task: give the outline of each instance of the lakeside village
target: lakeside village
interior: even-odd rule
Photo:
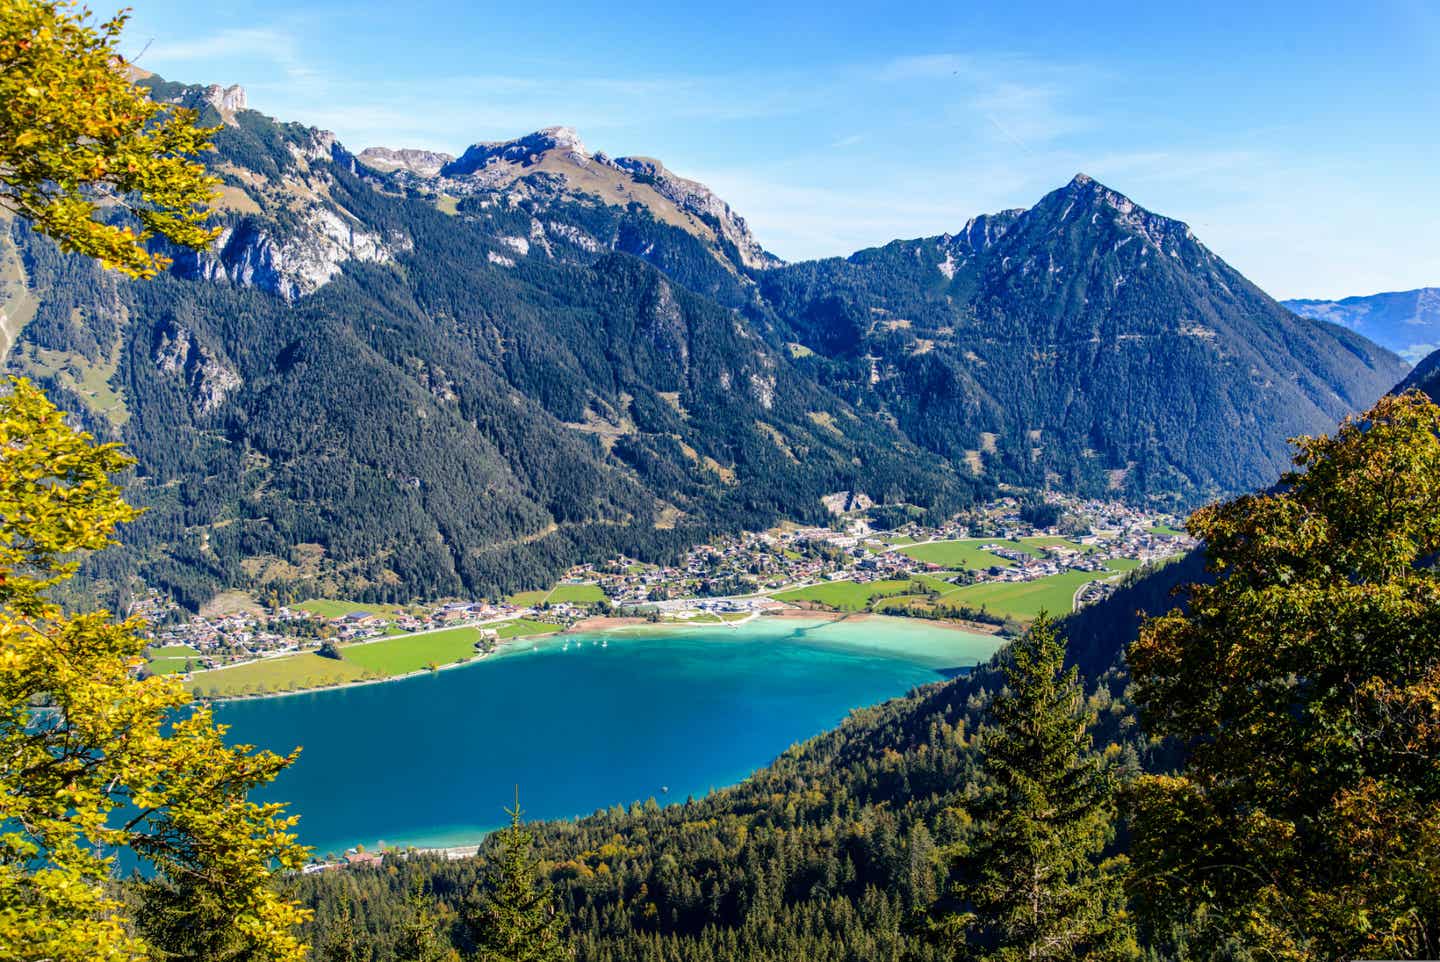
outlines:
[[[676,623],[733,622],[787,607],[961,620],[974,629],[1012,633],[1033,617],[1035,598],[1056,614],[1096,601],[1113,590],[1126,571],[1182,553],[1193,545],[1172,516],[1119,503],[1051,495],[1038,513],[1011,496],[969,510],[936,527],[911,521],[889,530],[877,530],[864,495],[846,493],[826,499],[835,517],[830,527],[782,526],[768,531],[724,538],[693,548],[679,565],[663,567],[623,558],[573,568],[551,589],[524,592],[502,600],[456,600],[404,607],[315,600],[268,610],[250,603],[222,613],[191,615],[155,593],[140,598],[129,610],[154,624],[149,670],[187,674],[317,651],[334,659],[356,643],[440,633],[464,626],[475,630],[474,655],[485,655],[508,639],[561,631],[597,614]]]

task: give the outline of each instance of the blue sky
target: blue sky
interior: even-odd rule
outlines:
[[[431,2],[382,3],[280,2],[197,4],[190,0],[131,0],[135,8],[126,43],[141,65],[176,81],[243,83],[256,110],[334,130],[354,150],[373,145],[427,147],[457,153],[473,141],[510,138],[552,123],[576,127],[592,150],[659,157],[675,172],[707,182],[745,216],[761,242],[786,259],[845,254],[886,240],[955,231],[973,214],[1027,205],[1083,170],[1153,210],[1187,221],[1207,244],[1274,295],[1334,297],[1440,284],[1440,6],[1430,0],[1373,0],[1367,3],[1051,4],[1008,2],[771,4]]]

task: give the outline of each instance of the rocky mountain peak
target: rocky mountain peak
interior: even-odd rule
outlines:
[[[480,142],[472,145],[458,159],[444,165],[439,174],[448,177],[460,177],[474,175],[502,165],[535,166],[552,153],[559,153],[572,162],[587,166],[592,159],[579,135],[573,128],[562,126],[550,126],[513,140],[497,142]]]
[[[232,126],[236,124],[235,113],[247,109],[248,103],[246,91],[243,86],[237,84],[227,87],[217,84],[211,84],[205,88],[202,95],[204,102],[213,107],[221,116],[223,121]]]
[[[398,170],[407,170],[423,178],[429,178],[437,176],[442,168],[456,159],[452,154],[420,149],[403,148],[369,147],[358,153],[358,159],[367,166],[382,173],[387,173]]]
[[[1077,173],[1066,186],[1047,195],[1030,213],[1046,220],[1058,220],[1060,226],[1085,212],[1091,214],[1092,223],[1102,219],[1110,221],[1166,253],[1172,253],[1180,243],[1196,242],[1190,228],[1183,222],[1151,212],[1121,193],[1083,173]]]

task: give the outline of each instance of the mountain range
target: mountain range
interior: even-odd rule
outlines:
[[[35,378],[100,436],[122,441],[138,457],[130,496],[151,510],[127,531],[125,550],[99,554],[87,570],[91,586],[124,586],[135,573],[193,605],[230,586],[278,596],[313,594],[381,599],[496,593],[544,583],[573,562],[621,553],[661,560],[718,531],[828,518],[824,494],[854,490],[917,514],[944,515],[1007,482],[1183,506],[1270,483],[1287,462],[1287,436],[1322,431],[1387,391],[1406,371],[1401,359],[1344,326],[1296,317],[1202,245],[1184,224],[1150,212],[1082,174],[1027,209],[976,217],[951,235],[896,242],[847,257],[786,265],[756,241],[744,219],[711,191],[649,159],[591,152],[572,129],[554,126],[512,141],[475,144],[459,155],[381,147],[351,153],[329,133],[248,110],[243,90],[148,80],[152,97],[195,107],[220,130],[209,166],[221,178],[220,239],[207,253],[177,252],[171,273],[151,283],[126,283],[9,222],[0,254],[0,298],[7,370]]]
[[[1412,364],[1417,364],[1430,353],[1440,349],[1440,288],[1432,288],[1349,297],[1339,300],[1296,299],[1283,301],[1283,305],[1301,316],[1337,323],[1360,333],[1375,342],[1393,351]]]

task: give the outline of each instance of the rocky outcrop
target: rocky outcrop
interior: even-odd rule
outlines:
[[[197,416],[205,416],[217,410],[231,393],[243,385],[243,380],[222,358],[218,353],[196,342],[192,331],[187,327],[172,324],[160,330],[153,358],[156,366],[162,373],[179,378],[185,383],[192,411]]]
[[[358,157],[359,161],[372,169],[382,173],[404,170],[423,178],[432,178],[438,175],[443,167],[456,159],[452,154],[418,149],[394,149],[382,147],[369,147],[359,153]]]
[[[576,165],[587,166],[596,160],[587,151],[577,132],[569,127],[555,126],[545,128],[511,141],[477,143],[468,148],[460,158],[444,166],[439,173],[446,178],[483,177],[486,173],[513,165],[526,166],[537,165],[549,152],[558,152]]]
[[[385,263],[412,246],[410,240],[402,235],[383,237],[325,204],[316,204],[304,210],[298,227],[279,239],[272,228],[247,219],[225,228],[214,246],[206,252],[177,252],[173,271],[183,277],[226,282],[263,289],[292,301],[314,292],[341,272],[346,261]]]
[[[703,232],[743,267],[768,270],[784,263],[764,249],[752,235],[744,219],[704,184],[676,175],[657,160],[641,157],[610,158],[602,152],[591,153],[573,128],[552,126],[510,141],[476,143],[460,156],[428,174],[433,164],[403,164],[396,151],[374,152],[375,168],[401,171],[437,182],[434,186],[452,193],[469,193],[506,188],[514,196],[527,196],[523,184],[559,174],[573,194],[598,194],[608,203],[623,205],[636,202],[674,209],[659,213],[659,219],[686,224],[684,214],[694,218],[692,231]],[[367,150],[360,158],[368,163],[372,152]]]
[[[636,180],[648,184],[678,207],[696,215],[712,226],[723,240],[734,246],[741,262],[751,268],[766,269],[782,265],[782,261],[762,248],[750,232],[744,218],[735,213],[729,205],[703,184],[673,174],[658,161],[647,158],[621,157],[612,162],[615,167],[628,173]]]
[[[214,109],[220,116],[222,122],[229,126],[237,126],[236,113],[248,109],[247,91],[240,85],[223,86],[216,83],[202,87],[190,87],[181,95],[173,98],[169,101],[198,111],[207,106]],[[144,72],[138,72],[147,78],[152,75]]]

